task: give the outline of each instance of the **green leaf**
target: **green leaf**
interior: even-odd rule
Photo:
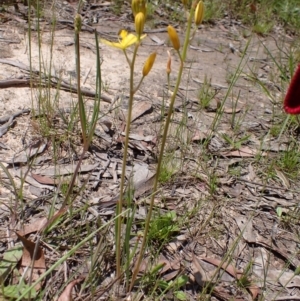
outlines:
[[[169,286],[168,282],[167,282],[163,280],[159,280],[158,283],[158,284],[161,289],[165,289],[164,290],[168,288]]]
[[[280,217],[282,216],[282,208],[281,207],[277,207],[276,210],[277,216]]]
[[[152,275],[156,275],[159,271],[160,270],[165,266],[165,263],[161,263],[157,265],[151,270],[150,274]]]
[[[182,291],[177,291],[173,294],[175,294],[175,296],[178,300],[182,300],[183,301],[187,300],[187,295]]]
[[[188,281],[188,277],[185,275],[183,275],[179,277],[174,281],[174,286],[177,288],[179,288],[185,285]]]
[[[17,245],[12,248],[8,250],[4,253],[3,258],[0,263],[0,283],[3,283],[8,275],[15,267],[21,258],[23,253],[23,246],[21,245]]]
[[[29,288],[29,286],[23,283],[22,283],[18,285],[12,285],[4,287],[2,291],[5,296],[11,298],[18,298],[25,290]],[[25,298],[29,298],[29,293],[31,298],[35,298],[37,295],[36,291],[33,287],[30,292],[29,292],[24,296]]]
[[[300,266],[298,266],[295,271],[294,274],[295,275],[300,275]]]
[[[167,213],[166,216],[167,217],[173,220],[175,220],[176,216],[176,212],[175,211],[171,211]]]

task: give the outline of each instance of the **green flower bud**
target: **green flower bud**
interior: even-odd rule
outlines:
[[[77,34],[81,31],[81,27],[82,23],[81,20],[81,16],[78,14],[76,14],[74,21],[74,25],[75,33]]]

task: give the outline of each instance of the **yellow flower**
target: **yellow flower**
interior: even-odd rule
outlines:
[[[142,12],[138,12],[140,13],[136,14],[135,19],[135,26],[136,32],[139,38],[142,34],[144,29],[145,20],[145,17],[143,13]]]
[[[177,33],[175,29],[175,28],[170,25],[169,24],[168,29],[167,27],[169,37],[173,45],[173,48],[178,51],[180,47],[180,41]]]
[[[203,20],[204,16],[204,6],[203,1],[201,1],[197,4],[195,12],[195,23],[197,26],[201,24]]]
[[[124,29],[119,32],[119,42],[111,42],[107,40],[103,39],[100,39],[100,42],[113,47],[124,50],[134,44],[138,41],[138,37],[135,35],[131,33],[129,33],[125,30]],[[143,35],[139,38],[142,39],[146,37],[146,35]]]
[[[155,52],[151,54],[150,54],[145,63],[143,69],[143,73],[142,71],[143,76],[147,76],[148,74],[151,70],[155,60],[156,56],[156,52]]]

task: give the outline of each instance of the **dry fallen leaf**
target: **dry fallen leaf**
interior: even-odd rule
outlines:
[[[17,232],[16,234],[21,241],[24,247],[21,261],[19,265],[20,269],[20,274],[24,275],[23,274],[26,269],[27,271],[27,277],[31,277],[31,282],[35,282],[40,276],[42,274],[46,271],[46,267],[44,253],[42,248],[35,243],[30,240],[29,240]],[[41,288],[42,284],[40,281],[35,287],[37,291]]]
[[[29,224],[25,225],[24,226],[19,232],[18,230],[18,234],[24,236],[29,234],[32,233],[40,231],[42,229],[43,229],[47,222],[47,218],[45,216],[44,218],[40,218],[35,220]]]
[[[32,178],[41,184],[52,185],[56,185],[56,183],[55,179],[45,176],[40,176],[42,175],[35,174],[31,172],[31,174]]]
[[[230,275],[236,279],[239,279],[244,276],[244,272],[241,270],[236,269],[233,265],[226,262],[225,262],[222,264],[222,260],[216,259],[217,258],[200,257],[199,259],[206,262],[210,263],[217,267],[221,267],[223,269]],[[253,300],[255,300],[259,293],[259,287],[251,283],[252,284],[246,288],[250,291],[250,292],[252,296]],[[199,264],[195,266],[199,268]],[[196,261],[197,260],[193,260],[194,264]]]
[[[277,176],[282,182],[283,185],[288,189],[290,188],[290,184],[289,180],[284,174],[284,173],[277,169],[275,169]]]
[[[131,122],[135,121],[137,119],[144,114],[151,110],[152,106],[150,102],[138,102],[138,103],[134,105],[132,113],[132,117]]]
[[[36,170],[36,174],[42,175],[45,176],[61,176],[65,175],[72,174],[75,172],[76,168],[76,164],[68,164],[64,165],[50,166],[46,168],[42,168],[38,170]],[[82,172],[87,172],[91,171],[95,169],[99,166],[99,162],[95,164],[81,165],[79,170],[80,174]]]
[[[283,250],[282,248],[278,248],[269,240],[267,240],[260,235],[255,233],[253,230],[253,224],[251,220],[247,220],[247,218],[242,216],[238,217],[234,217],[239,228],[246,242],[250,243],[254,243],[257,245],[262,246],[271,251],[278,254],[287,261],[288,261],[290,265],[294,267],[295,270],[299,264],[299,261],[297,257],[291,258],[288,254],[288,250]]]
[[[154,35],[149,35],[150,39],[153,41],[159,46],[163,45],[165,42],[165,41],[160,39],[160,38]]]
[[[83,280],[83,278],[79,278],[79,279],[74,280],[68,284],[60,296],[57,301],[72,301],[72,290],[75,285],[79,283]]]
[[[205,140],[206,138],[207,140],[207,134],[202,131],[198,130],[196,130],[193,135],[191,141],[194,142],[200,142]]]
[[[42,141],[37,141],[35,144],[30,146],[25,150],[20,153],[16,156],[12,158],[13,159],[7,161],[7,163],[15,164],[22,163],[26,163],[32,158],[35,156],[36,156],[44,151],[47,145],[48,144],[43,142],[45,141],[40,140]]]
[[[253,230],[253,224],[251,219],[247,219],[246,217],[242,216],[236,216],[234,218],[239,228],[242,233],[244,239],[248,242],[255,242],[256,240],[256,236],[254,231]]]
[[[253,157],[257,155],[264,156],[266,156],[266,153],[255,149],[251,149],[251,148],[247,146],[243,146],[245,147],[242,147],[238,150],[229,151],[223,152],[221,154],[227,157]]]
[[[224,113],[230,114],[239,113],[241,110],[241,108],[234,108],[236,109],[230,108],[225,108],[224,111]]]

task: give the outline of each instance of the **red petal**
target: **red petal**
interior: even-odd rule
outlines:
[[[300,65],[298,65],[296,72],[293,77],[289,86],[284,102],[284,109],[286,113],[291,114],[300,114]]]

